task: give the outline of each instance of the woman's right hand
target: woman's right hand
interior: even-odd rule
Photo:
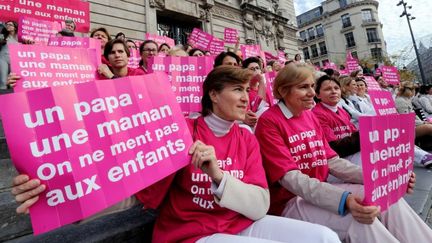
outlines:
[[[7,78],[7,85],[11,87],[12,88],[14,88],[16,86],[16,82],[22,77],[19,76],[15,73],[10,73]]]
[[[346,200],[346,206],[349,211],[355,220],[363,224],[372,224],[376,217],[379,215],[380,211],[380,207],[374,206],[364,206],[361,204],[362,200],[358,197],[352,194],[349,194]]]
[[[40,183],[40,179],[30,179],[28,175],[21,174],[13,178],[13,186],[11,191],[15,198],[15,199],[20,205],[16,210],[17,213],[22,214],[26,214],[29,212],[29,208],[35,203],[36,203],[39,198],[39,194],[43,192],[46,188],[46,186]]]

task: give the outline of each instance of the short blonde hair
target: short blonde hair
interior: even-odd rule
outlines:
[[[341,87],[341,93],[343,97],[347,97],[346,86],[348,86],[351,82],[355,80],[353,77],[349,76],[342,76],[339,78],[339,82]]]
[[[415,91],[415,84],[413,82],[409,81],[402,81],[404,82],[400,82],[399,88],[398,90],[398,94],[396,95],[401,96],[407,96],[405,95],[407,90],[409,89],[411,92]]]
[[[292,63],[288,64],[278,72],[273,84],[273,92],[274,98],[279,99],[283,99],[285,94],[290,90],[290,88],[298,84],[311,77],[314,78],[314,68],[309,65],[302,63]]]

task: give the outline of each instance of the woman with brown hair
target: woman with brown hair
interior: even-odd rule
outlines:
[[[269,205],[269,194],[258,143],[251,133],[237,125],[235,121],[243,119],[246,113],[248,99],[249,81],[253,75],[248,71],[229,66],[221,66],[210,72],[203,84],[202,117],[188,120],[189,129],[193,135],[194,143],[189,149],[191,164],[172,175],[136,194],[137,198],[148,208],[160,208],[160,213],[153,232],[153,242],[226,242],[230,243],[279,242],[321,242],[325,243],[340,242],[335,233],[323,226],[285,218],[266,215]],[[22,203],[20,210],[27,209],[35,200],[37,193],[29,194],[31,181],[22,181],[15,184],[13,191]],[[29,188],[24,192],[22,188]]]

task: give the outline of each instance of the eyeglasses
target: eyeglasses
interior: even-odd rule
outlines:
[[[155,49],[148,49],[146,48],[142,50],[145,52],[151,53],[155,53],[158,51]]]
[[[14,26],[14,24],[12,23],[6,23],[5,26]]]

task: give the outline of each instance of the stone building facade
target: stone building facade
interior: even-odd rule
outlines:
[[[432,46],[427,47],[421,42],[420,42],[418,50],[419,52],[419,56],[421,60],[422,67],[425,77],[426,80],[423,80],[423,84],[432,85]],[[407,66],[408,70],[413,70],[417,78],[417,80],[421,80],[421,76],[419,66],[416,58],[410,62]]]
[[[323,66],[326,61],[330,60],[338,64],[343,64],[345,61],[346,54],[349,50],[357,59],[372,58],[377,62],[381,61],[382,57],[386,52],[386,45],[382,30],[383,26],[378,17],[378,9],[379,3],[375,0],[325,0],[321,5],[302,14],[296,17],[299,30],[299,45],[305,60],[309,59],[312,63]]]
[[[188,35],[195,26],[219,38],[223,39],[224,28],[228,27],[237,29],[241,38],[240,43],[260,44],[264,50],[270,51],[275,50],[283,50],[292,55],[298,52],[298,44],[296,36],[295,17],[293,0],[89,0],[90,8],[91,28],[106,26],[113,36],[119,32],[125,33],[127,37],[136,40],[143,40],[146,32],[155,33],[171,37],[178,43],[185,43]]]

